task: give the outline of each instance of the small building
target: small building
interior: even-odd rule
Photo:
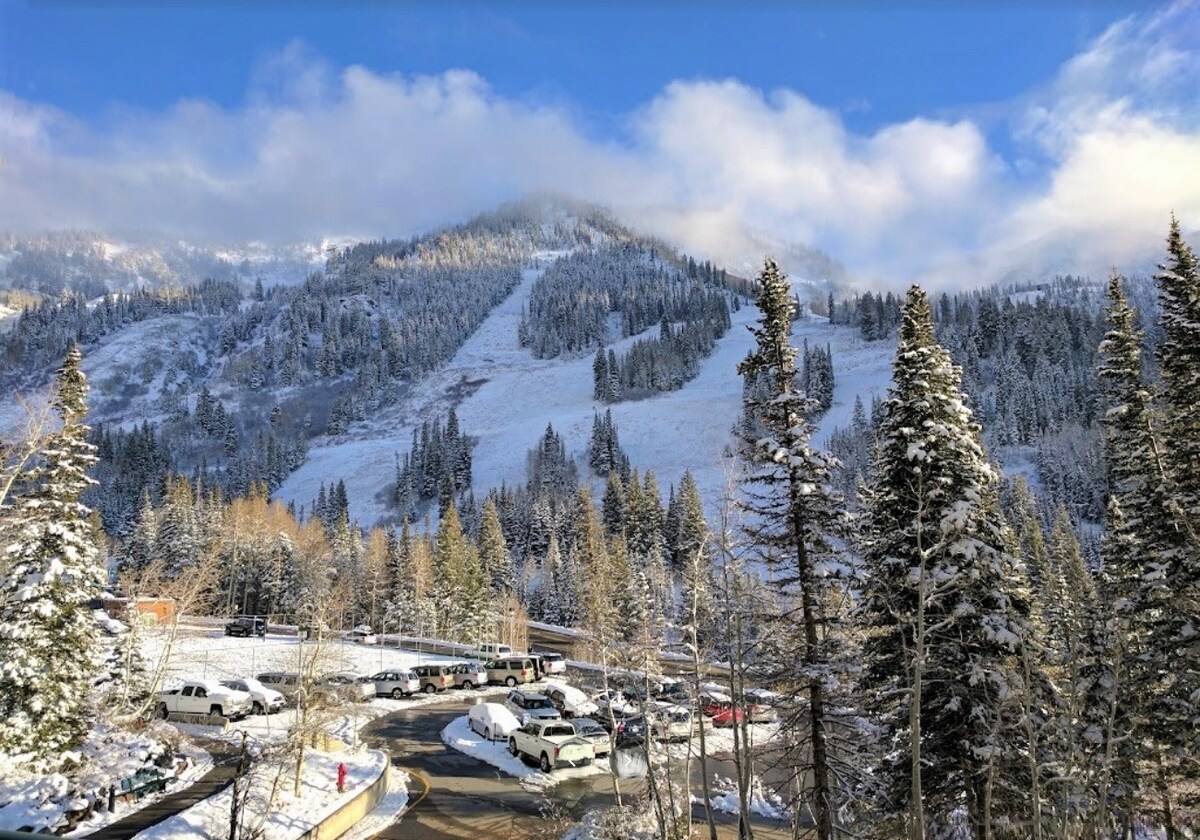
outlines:
[[[134,618],[130,611],[136,613],[138,619],[144,622],[148,621],[159,624],[170,622],[175,617],[175,602],[173,598],[144,596],[133,598],[117,596],[107,593],[100,598],[100,606],[110,617],[127,623]]]

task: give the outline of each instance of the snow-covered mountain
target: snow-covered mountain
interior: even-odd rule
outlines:
[[[658,473],[664,489],[691,468],[711,507],[719,505],[743,387],[734,367],[751,345],[746,326],[753,318],[744,282],[626,228],[597,207],[542,198],[516,204],[423,237],[297,251],[125,248],[94,234],[0,240],[6,281],[13,289],[44,295],[0,336],[8,392],[38,393],[70,342],[81,338],[92,389],[90,422],[101,429],[105,498],[98,501],[107,525],[119,532],[133,516],[143,486],[161,469],[206,476],[234,493],[263,480],[279,498],[310,507],[323,485],[345,481],[351,516],[364,525],[396,518],[396,465],[423,423],[445,417],[454,406],[463,432],[473,441],[472,489],[480,498],[490,487],[523,481],[527,452],[551,423],[585,475],[593,414],[610,408],[633,467]],[[832,344],[840,365],[874,372],[838,391],[828,422],[841,422],[861,388],[869,397],[886,379],[885,348],[863,346],[855,331],[814,317],[798,325],[797,340]],[[652,355],[659,381],[638,385],[609,407],[594,398],[593,363],[597,341],[627,368]],[[11,425],[20,414],[10,397],[0,411]],[[730,323],[712,321],[715,294]],[[684,346],[682,359],[661,348]],[[79,294],[59,301],[58,294],[70,288]]]
[[[1,428],[14,426],[22,414],[15,394],[38,394],[72,341],[81,340],[92,389],[90,422],[100,430],[102,497],[93,499],[109,528],[120,534],[135,515],[143,489],[159,494],[164,473],[183,472],[238,495],[257,482],[306,512],[327,488],[344,482],[350,515],[364,526],[437,511],[438,486],[428,469],[413,499],[397,491],[404,459],[434,426],[448,421],[451,410],[468,445],[470,467],[457,472],[453,491],[482,498],[491,488],[524,484],[529,453],[552,425],[581,476],[602,482],[588,467],[593,419],[610,409],[624,454],[641,473],[652,470],[664,491],[690,469],[711,514],[718,511],[728,483],[743,386],[735,367],[752,346],[747,326],[756,318],[745,281],[631,230],[597,207],[542,198],[512,205],[422,237],[357,243],[296,254],[300,283],[248,282],[241,270],[213,277],[158,256],[175,273],[162,285],[136,282],[122,295],[40,298],[23,287],[8,292],[12,305],[29,307],[0,331]],[[939,300],[942,338],[962,366],[993,453],[1012,473],[1053,478],[1052,494],[1092,516],[1097,466],[1092,369],[1101,292],[1095,285],[1070,280]],[[835,382],[830,408],[819,418],[817,441],[866,470],[865,438],[843,435],[887,388],[899,309],[894,296],[841,297],[835,321],[807,312],[793,327],[794,344],[830,350]],[[87,259],[55,263],[68,286],[90,288],[89,264],[133,266],[93,237],[78,247]],[[797,294],[822,312],[829,286],[794,277]],[[228,265],[254,265],[249,250],[206,253]],[[1134,284],[1134,302],[1152,306],[1152,288]]]

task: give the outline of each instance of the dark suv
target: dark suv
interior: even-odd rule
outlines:
[[[224,626],[224,634],[228,636],[236,636],[249,637],[253,635],[263,637],[266,633],[266,619],[262,617],[250,616],[238,616]]]

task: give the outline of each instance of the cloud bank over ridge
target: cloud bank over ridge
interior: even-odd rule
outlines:
[[[59,110],[0,91],[0,229],[86,228],[161,232],[195,240],[292,242],[342,235],[405,235],[458,219],[524,193],[549,190],[599,202],[696,253],[738,266],[750,266],[772,243],[803,242],[834,254],[861,283],[896,286],[914,279],[937,285],[972,283],[1041,268],[1098,272],[1157,254],[1171,210],[1191,229],[1200,226],[1200,9],[1190,0],[1118,22],[1061,68],[1055,79],[1017,101],[989,107],[992,118],[921,116],[862,135],[849,131],[839,115],[791,89],[759,91],[732,79],[675,81],[626,119],[623,137],[604,141],[591,137],[567,109],[501,97],[469,69],[428,76],[383,75],[361,66],[333,68],[298,43],[276,56],[251,80],[244,104],[232,109],[186,99],[159,113],[115,107],[104,120],[85,122]]]

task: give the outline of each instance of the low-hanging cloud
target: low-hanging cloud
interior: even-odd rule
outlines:
[[[240,108],[187,99],[159,113],[117,108],[102,120],[86,122],[53,108],[0,92],[0,229],[79,227],[154,231],[198,240],[295,242],[329,236],[405,235],[444,223],[529,192],[552,191],[598,201],[701,255],[744,267],[776,243],[803,242],[835,254],[862,283],[895,285],[915,278],[938,284],[969,283],[1039,268],[1098,271],[1155,253],[1172,209],[1191,228],[1200,224],[1200,63],[1197,7],[1190,1],[1115,24],[1041,88],[1006,106],[1011,159],[999,154],[973,119],[916,118],[861,135],[848,130],[839,115],[790,90],[762,92],[734,80],[676,81],[629,117],[622,138],[598,142],[564,109],[498,96],[480,76],[463,69],[432,76],[384,75],[356,65],[336,70],[295,44],[259,69]]]

